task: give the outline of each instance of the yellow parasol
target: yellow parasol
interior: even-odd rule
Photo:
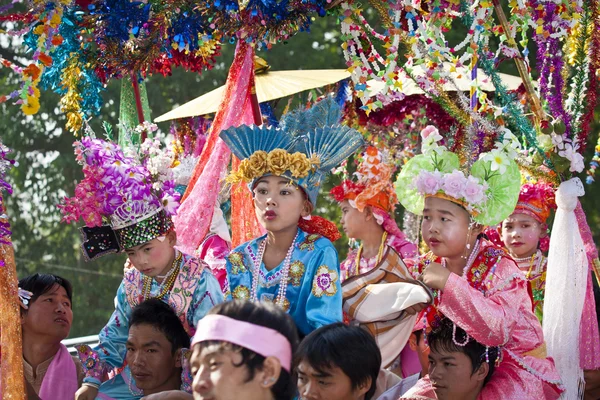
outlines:
[[[449,63],[443,63],[444,70],[449,76],[453,78],[457,85],[459,90],[466,92],[470,91],[472,83],[469,67],[454,67]],[[398,79],[402,82],[402,88],[400,91],[407,96],[418,94],[424,94],[424,92],[412,79],[405,74]],[[500,78],[508,90],[515,90],[523,83],[520,77],[503,73],[499,73]],[[490,77],[484,73],[483,69],[478,69],[478,82],[482,91],[489,92],[496,91]],[[366,81],[370,91],[370,95],[375,96],[384,89],[384,81],[374,80]],[[426,68],[422,65],[413,67],[413,72],[416,77],[426,75]],[[443,85],[444,91],[456,91],[455,87],[452,83],[448,82]]]
[[[346,70],[341,69],[309,70],[269,71],[267,66],[261,74],[256,68],[255,84],[258,101],[260,103],[284,97],[307,90],[329,85],[350,77],[350,73]],[[225,87],[221,86],[158,117],[153,121],[160,122],[174,119],[190,117],[214,113],[216,112],[223,97]]]

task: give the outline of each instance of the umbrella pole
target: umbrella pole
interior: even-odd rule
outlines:
[[[544,113],[541,105],[540,100],[535,92],[533,85],[528,72],[528,69],[523,59],[519,57],[514,59],[520,76],[523,82],[526,92],[530,99],[531,103],[531,108],[534,114],[537,126],[538,124],[545,119]],[[506,36],[509,47],[520,52],[515,41],[511,35],[510,31],[510,27],[507,19],[499,0],[493,0],[493,5],[504,32]]]
[[[142,105],[138,80],[135,72],[131,72],[131,80],[133,87],[134,92],[134,96],[139,123],[140,125],[145,122]],[[147,137],[147,133],[144,129],[141,133],[141,143],[143,143]]]

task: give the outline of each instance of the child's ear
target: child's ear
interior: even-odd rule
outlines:
[[[371,207],[365,207],[364,212],[366,221],[370,220],[374,218],[374,215]]]
[[[178,368],[182,368],[183,366],[183,361],[184,353],[181,348],[176,351],[176,353],[177,355],[175,367]]]
[[[177,242],[177,238],[176,233],[174,229],[171,229],[166,235],[167,238],[171,246],[175,246]]]
[[[311,202],[308,200],[304,200],[303,207],[301,214],[302,217],[306,217],[310,215],[311,214],[313,210],[313,206]]]
[[[544,238],[548,236],[548,225],[546,223],[542,223],[544,224],[541,224],[540,229],[541,229],[540,238]]]
[[[413,333],[412,332],[409,338],[409,346],[411,350],[416,351],[418,347],[416,335]]]
[[[358,392],[358,397],[361,397],[367,393],[371,387],[372,383],[372,381],[371,377],[368,377],[363,383],[359,385],[356,389]]]
[[[274,386],[279,379],[282,370],[282,366],[279,360],[276,357],[270,356],[266,357],[258,376],[260,380],[261,386],[265,388],[270,388]]]
[[[476,223],[472,226],[472,230],[471,231],[474,236],[477,236],[483,232],[486,226]]]
[[[474,373],[473,375],[476,380],[479,381],[484,381],[487,376],[489,372],[489,363],[484,361]]]

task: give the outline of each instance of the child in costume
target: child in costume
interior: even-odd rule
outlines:
[[[342,321],[342,294],[340,288],[338,256],[331,242],[340,237],[334,223],[310,215],[315,206],[321,183],[330,170],[360,147],[364,141],[357,131],[337,124],[342,111],[333,99],[325,99],[306,111],[285,115],[279,128],[242,126],[224,131],[220,135],[235,156],[242,160],[238,170],[229,177],[229,182],[247,182],[252,192],[257,219],[266,230],[267,234],[243,244],[234,249],[227,258],[228,297],[257,301],[272,301],[291,314],[301,334],[306,335],[321,326]]]
[[[417,255],[416,245],[407,240],[404,234],[398,227],[393,217],[394,208],[397,203],[397,198],[391,180],[394,166],[387,162],[386,155],[374,146],[369,146],[364,153],[362,161],[354,175],[357,177],[356,182],[346,180],[331,190],[330,194],[339,204],[342,210],[342,225],[349,238],[361,240],[360,247],[349,252],[347,259],[340,264],[342,282],[351,276],[360,275],[373,269],[378,265],[388,248],[392,249],[403,258],[411,258]]]
[[[212,275],[204,262],[175,250],[176,238],[171,217],[176,210],[178,197],[175,193],[172,182],[151,182],[149,171],[134,158],[125,156],[119,147],[114,144],[87,136],[76,144],[76,155],[84,166],[85,179],[78,184],[75,197],[67,199],[62,207],[67,222],[83,218],[87,226],[82,228],[83,238],[82,248],[87,260],[91,260],[110,253],[127,252],[128,262],[133,268],[126,268],[125,276],[116,293],[116,309],[106,325],[99,334],[99,343],[96,347],[80,346],[78,352],[86,372],[84,384],[76,394],[77,399],[111,398],[118,399],[138,399],[144,394],[135,387],[135,382],[128,367],[122,371],[126,384],[102,384],[114,370],[120,371],[124,364],[130,316],[134,307],[149,298],[157,298],[169,304],[180,319],[189,335],[193,336],[195,324],[216,304],[222,302],[223,298],[218,282]],[[102,225],[104,220],[110,221],[110,225]]]
[[[428,325],[434,328],[444,316],[463,329],[469,337],[488,347],[501,347],[501,361],[490,381],[483,389],[478,398],[485,399],[557,399],[562,391],[562,384],[552,359],[547,358],[541,325],[533,312],[525,278],[507,252],[480,236],[484,226],[496,225],[512,213],[517,202],[521,181],[518,167],[502,145],[488,153],[484,153],[470,166],[461,166],[458,156],[437,143],[443,139],[436,130],[426,128],[423,132],[422,154],[415,156],[401,170],[396,185],[399,200],[407,210],[423,216],[422,231],[423,238],[431,250],[414,264],[414,274],[437,293],[433,304],[422,311]],[[424,377],[418,384],[422,391],[411,391],[415,398],[431,389],[430,377]],[[455,338],[458,345],[466,345],[468,341]]]
[[[361,319],[361,323],[368,322],[363,318],[359,318],[357,314],[376,310],[365,310],[364,301],[371,291],[367,290],[368,285],[413,280],[402,259],[415,257],[417,253],[416,245],[408,241],[398,227],[393,217],[394,208],[397,203],[397,197],[391,180],[394,166],[388,162],[387,154],[370,145],[362,155],[362,159],[355,173],[356,181],[346,180],[331,190],[330,194],[339,204],[342,210],[342,225],[348,237],[362,241],[360,247],[349,252],[348,257],[340,266],[342,285],[344,310],[350,320]],[[404,345],[410,335],[412,322],[405,321],[402,325],[395,308],[386,319],[379,312],[364,326],[376,337],[386,368],[403,350],[402,361],[403,376],[408,376],[418,372],[406,367],[417,362],[417,355],[408,348],[403,352]],[[378,293],[382,305],[387,303],[386,309],[393,309],[389,305],[393,304],[398,295],[397,290],[389,290],[390,298],[386,299],[384,293]]]
[[[543,304],[546,276],[547,259],[542,252],[542,242],[544,242],[546,252],[548,247],[547,227],[546,222],[550,214],[551,209],[555,209],[554,190],[550,185],[541,182],[536,184],[526,184],[522,186],[517,205],[511,216],[504,220],[499,228],[499,232],[506,248],[528,280],[533,299],[534,311],[541,323],[543,314]]]

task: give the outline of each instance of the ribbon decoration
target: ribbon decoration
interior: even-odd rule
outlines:
[[[230,68],[222,100],[209,133],[209,137],[194,171],[182,200],[177,216],[173,218],[178,236],[178,244],[183,252],[193,253],[207,234],[212,218],[213,208],[220,190],[220,182],[225,174],[231,157],[230,151],[224,142],[219,138],[219,134],[223,129],[244,124],[251,125],[254,121],[251,102],[251,87],[254,71],[254,49],[252,44],[241,40],[237,46],[233,62]],[[239,232],[232,240],[232,245],[236,246],[241,237],[245,237],[244,230],[249,229],[254,237],[260,235],[260,230],[256,231],[258,225],[254,213],[248,214],[250,195],[246,188],[241,188],[238,192],[246,191],[247,195],[236,195],[234,189],[232,195],[232,216],[241,213],[245,214],[242,220],[232,217],[231,222],[231,228],[233,232]],[[242,226],[244,220],[247,225]]]

